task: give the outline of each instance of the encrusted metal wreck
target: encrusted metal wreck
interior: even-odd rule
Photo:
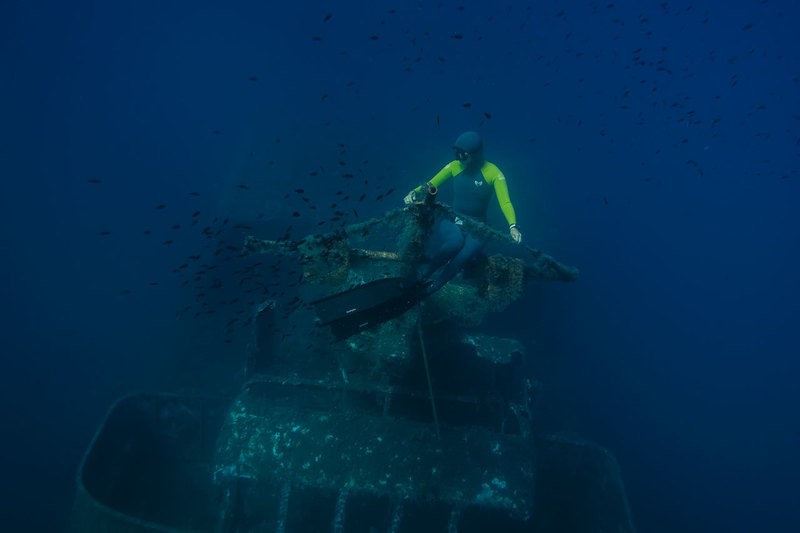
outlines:
[[[525,371],[526,349],[519,340],[487,336],[479,327],[488,313],[501,311],[522,295],[524,284],[533,281],[573,281],[578,271],[528,247],[517,258],[499,253],[483,257],[434,295],[395,318],[345,337],[316,325],[313,307],[303,302],[379,279],[411,275],[421,256],[424,237],[433,216],[449,216],[448,208],[431,201],[335,232],[294,241],[245,240],[244,253],[295,254],[304,270],[296,299],[286,304],[266,301],[255,310],[255,330],[247,359],[246,380],[238,396],[227,402],[168,395],[141,394],[125,398],[112,409],[87,454],[80,471],[73,527],[75,531],[210,531],[214,532],[381,531],[395,532],[460,531],[634,531],[615,459],[604,449],[589,443],[545,434],[536,428],[534,415],[539,384]],[[506,236],[468,219],[467,228],[489,241],[512,249]],[[280,335],[292,326],[294,335]]]

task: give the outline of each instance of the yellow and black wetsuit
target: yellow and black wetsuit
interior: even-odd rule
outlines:
[[[427,183],[437,187],[453,178],[455,193],[453,206],[456,212],[485,222],[489,201],[493,190],[509,226],[516,224],[516,215],[508,193],[505,177],[495,164],[483,161],[478,168],[471,170],[457,159],[449,163]],[[440,274],[425,288],[425,294],[432,294],[453,278],[463,265],[473,257],[483,248],[484,241],[464,231],[459,222],[446,219],[440,219],[435,222],[426,247],[426,262],[418,269],[418,278],[425,281],[441,268]],[[421,185],[414,191],[417,195],[424,189]]]
[[[516,224],[516,217],[513,205],[510,200],[505,177],[497,166],[487,161],[482,164],[479,170],[471,172],[467,171],[463,163],[455,159],[449,163],[436,174],[428,183],[438,188],[453,177],[455,191],[453,208],[458,212],[485,222],[488,208],[489,199],[493,190],[509,226]],[[423,189],[423,185],[414,190],[419,194]]]

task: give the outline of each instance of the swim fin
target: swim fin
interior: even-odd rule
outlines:
[[[330,325],[334,334],[341,340],[396,317],[408,310],[425,297],[425,284],[413,278],[402,278],[396,277],[380,279],[360,285],[346,291],[328,296],[313,302],[319,320],[318,325],[323,326]]]

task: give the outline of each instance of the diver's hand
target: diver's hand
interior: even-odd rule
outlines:
[[[509,230],[511,238],[513,239],[515,243],[520,244],[522,240],[522,235],[520,231],[516,228],[516,225],[511,225],[511,226]]]
[[[403,201],[406,206],[413,204],[415,201],[415,190],[411,190],[404,198]]]

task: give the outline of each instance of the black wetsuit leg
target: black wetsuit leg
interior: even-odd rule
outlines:
[[[454,277],[468,261],[474,257],[483,247],[485,243],[473,236],[468,234],[464,234],[463,245],[456,255],[447,263],[431,285],[426,288],[426,293],[431,294],[437,291]]]
[[[464,246],[465,242],[465,234],[457,224],[450,220],[444,219],[437,221],[426,248],[426,256],[427,262],[420,267],[417,278],[421,281],[426,280],[449,261],[458,255]]]

